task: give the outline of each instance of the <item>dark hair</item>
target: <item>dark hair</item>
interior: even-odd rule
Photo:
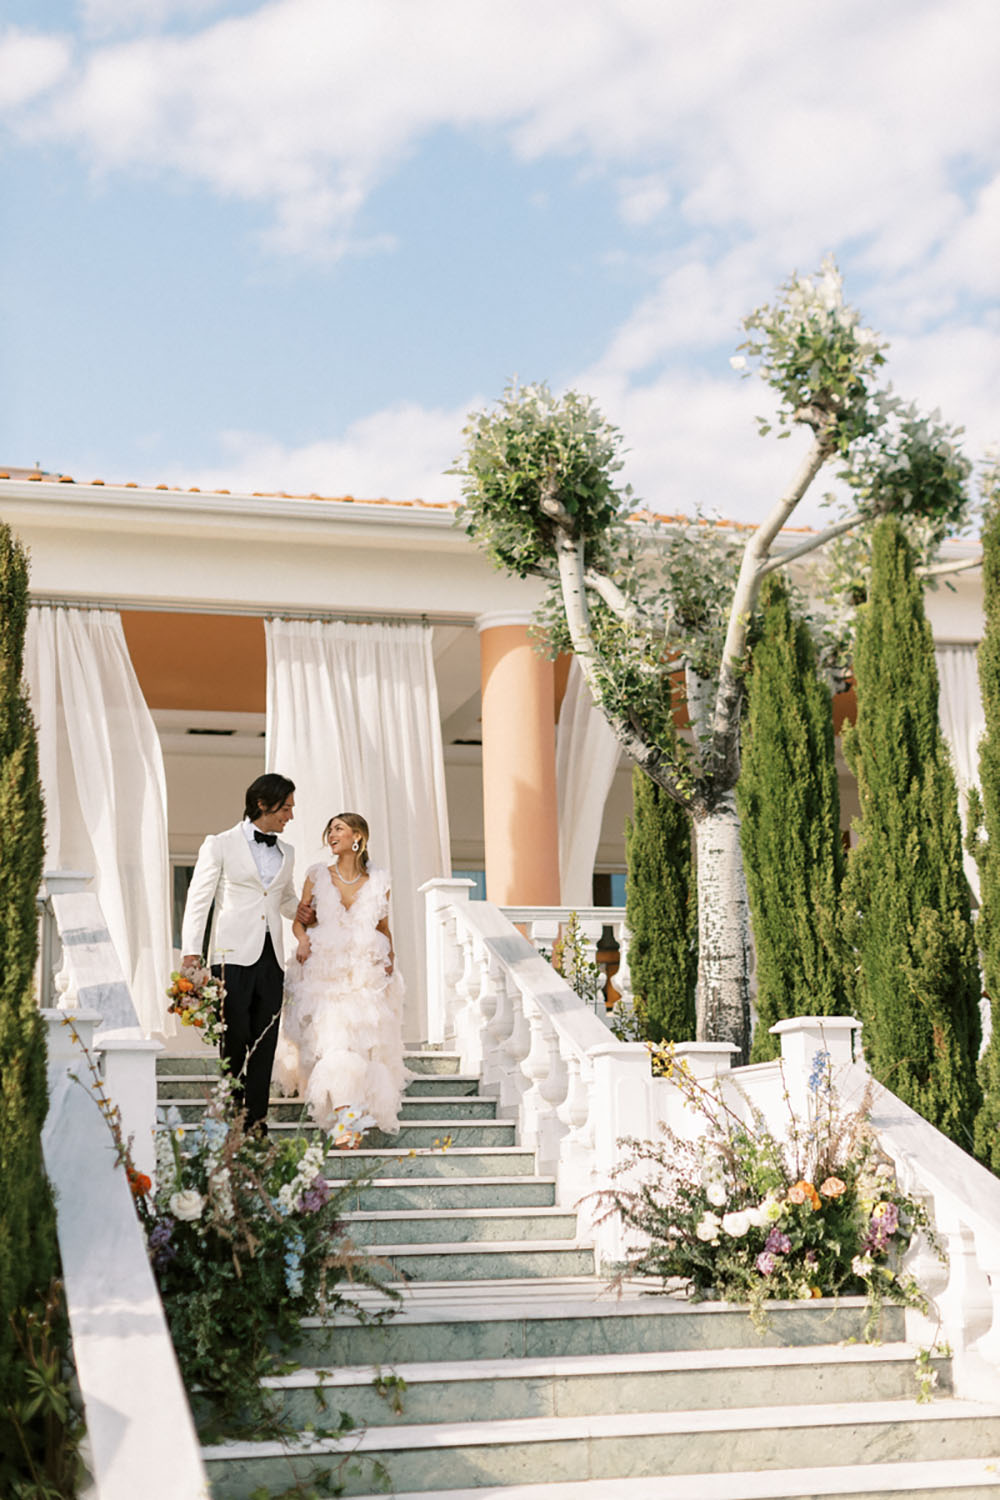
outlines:
[[[357,813],[349,812],[342,812],[332,816],[328,821],[323,832],[323,841],[325,846],[333,822],[339,820],[344,822],[359,835],[360,848],[358,852],[358,861],[363,871],[368,872],[369,858],[367,850],[370,835],[368,823],[363,816]]]
[[[275,811],[282,806],[290,794],[294,793],[295,785],[291,780],[277,773],[267,773],[254,780],[246,790],[244,817],[254,823],[262,814]]]

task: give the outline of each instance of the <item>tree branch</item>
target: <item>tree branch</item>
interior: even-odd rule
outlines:
[[[667,636],[671,633],[672,617],[669,613],[661,620],[654,617],[627,597],[623,590],[607,576],[592,568],[587,568],[583,574],[585,586],[597,593],[621,622],[630,625],[640,625],[654,634]]]
[[[649,743],[645,735],[626,719],[609,713],[603,707],[598,665],[598,652],[593,639],[586,593],[586,577],[583,542],[561,534],[557,542],[557,557],[564,608],[573,649],[595,705],[599,707],[619,742],[633,761],[682,806],[690,808],[697,799],[692,793],[682,791],[658,747]]]
[[[981,553],[976,557],[953,563],[943,563],[918,567],[914,570],[917,576],[923,578],[939,576],[946,576],[953,573],[972,570],[981,566],[983,561],[983,557]]]
[[[859,512],[818,533],[778,556],[773,557],[760,567],[759,574],[761,578],[774,571],[821,547],[858,524],[863,518]]]
[[[726,638],[722,655],[712,730],[712,740],[709,767],[713,793],[727,792],[735,784],[739,768],[739,705],[742,689],[742,671],[749,627],[772,544],[832,451],[830,440],[821,432],[816,435],[790,488],[747,541],[731,606]]]

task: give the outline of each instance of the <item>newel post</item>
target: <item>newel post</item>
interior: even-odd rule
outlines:
[[[449,907],[469,900],[469,893],[476,883],[468,879],[434,878],[420,885],[419,890],[425,897],[427,1041],[431,1046],[443,1044],[448,1037],[448,1027],[450,1000],[448,975],[450,971],[446,951],[448,936],[446,929],[445,910]]]
[[[792,1108],[796,1115],[804,1119],[808,1114],[810,1098],[809,1078],[819,1054],[827,1054],[822,1063],[824,1073],[828,1064],[835,1075],[839,1067],[855,1062],[862,1023],[852,1017],[833,1017],[797,1016],[784,1019],[770,1028],[770,1034],[779,1036],[786,1083]]]

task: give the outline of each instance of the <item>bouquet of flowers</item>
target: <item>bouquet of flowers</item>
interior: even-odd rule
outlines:
[[[881,1159],[867,1123],[867,1101],[850,1114],[838,1108],[826,1053],[817,1054],[810,1079],[811,1109],[806,1123],[791,1118],[786,1140],[778,1142],[751,1108],[745,1120],[723,1102],[719,1091],[698,1081],[668,1049],[657,1054],[657,1072],[671,1077],[705,1121],[705,1131],[697,1141],[683,1140],[667,1130],[659,1142],[627,1142],[632,1154],[619,1168],[620,1175],[640,1165],[643,1179],[638,1189],[613,1188],[605,1197],[609,1209],[643,1237],[623,1272],[685,1283],[695,1297],[747,1303],[758,1322],[765,1301],[865,1294],[870,1300],[872,1332],[883,1300],[921,1307],[926,1303],[914,1279],[901,1271],[900,1260],[918,1227],[928,1231],[926,1209],[900,1192],[891,1163]]]
[[[213,975],[210,969],[204,966],[187,964],[171,974],[171,983],[166,992],[169,1001],[168,1012],[179,1016],[182,1024],[196,1027],[201,1030],[205,1041],[216,1046],[220,1044],[223,1032],[223,1001],[227,992],[223,978]]]
[[[323,1174],[326,1143],[295,1136],[280,1142],[246,1133],[230,1105],[231,1080],[221,1078],[201,1123],[182,1124],[174,1108],[162,1119],[156,1141],[156,1189],[139,1200],[151,1258],[186,1384],[199,1390],[226,1419],[267,1421],[260,1381],[279,1366],[276,1347],[287,1348],[297,1333],[300,1318],[354,1305],[341,1286],[347,1281],[380,1288],[387,1295],[386,1312],[397,1294],[380,1280],[384,1267],[355,1249],[339,1220],[356,1195],[358,1179],[328,1182]]]

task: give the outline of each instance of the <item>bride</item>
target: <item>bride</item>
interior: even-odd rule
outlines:
[[[407,1076],[403,1061],[402,1026],[403,984],[395,969],[388,915],[389,879],[386,871],[368,865],[369,825],[359,813],[341,813],[330,819],[322,836],[335,862],[315,864],[308,870],[301,899],[315,907],[317,921],[308,931],[297,919],[292,925],[298,947],[286,971],[284,1006],[275,1067],[276,1080],[285,1091],[302,1094],[316,1123],[334,1135],[335,1146],[357,1147],[364,1129],[373,1124],[388,1132],[398,1130],[398,1111]]]

